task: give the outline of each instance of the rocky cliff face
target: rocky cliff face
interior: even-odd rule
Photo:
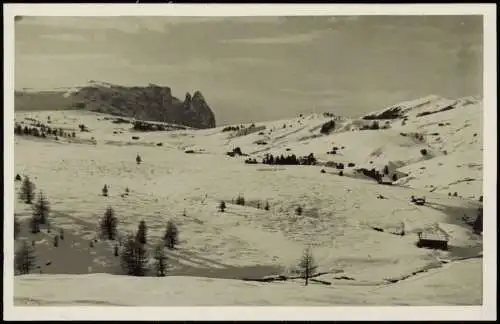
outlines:
[[[134,118],[144,120],[167,122],[198,128],[211,128],[216,126],[216,123],[214,114],[201,93],[197,90],[192,96],[187,92],[184,102],[173,96],[169,87],[162,87],[152,84],[146,87],[102,86],[93,85],[81,88],[71,95],[81,102],[80,105],[89,110]]]
[[[87,86],[76,88],[66,92],[59,91],[50,92],[49,99],[47,92],[41,93],[32,92],[28,94],[16,91],[16,110],[40,110],[38,106],[32,107],[36,103],[41,101],[35,99],[43,94],[44,106],[46,110],[70,108],[83,109],[120,116],[150,121],[158,121],[183,125],[195,128],[212,128],[216,126],[215,115],[200,92],[196,91],[193,95],[187,93],[183,101],[173,96],[169,87],[151,84],[144,87],[129,87],[91,81]],[[62,104],[67,107],[58,107]]]

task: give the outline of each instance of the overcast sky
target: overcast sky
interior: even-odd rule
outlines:
[[[431,94],[453,97],[482,94],[482,18],[478,16],[354,16],[323,17],[241,17],[237,18],[181,17],[25,17],[16,21],[15,38],[16,53],[15,78],[16,89],[27,88],[44,89],[84,84],[91,80],[105,81],[125,85],[144,85],[149,83],[170,86],[174,95],[183,99],[185,92],[200,90],[214,111],[218,124],[284,118],[314,111],[331,111],[341,115],[350,116],[381,109],[390,104]]]

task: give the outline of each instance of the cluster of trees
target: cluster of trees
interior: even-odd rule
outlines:
[[[120,256],[120,263],[123,270],[127,275],[138,276],[144,276],[151,270],[149,266],[149,258],[146,246],[149,242],[148,235],[148,228],[145,220],[140,220],[137,230],[134,234],[128,234],[125,239],[120,253],[118,245],[115,245],[114,252],[114,256]],[[165,248],[172,250],[175,249],[179,242],[179,231],[177,226],[172,221],[168,221],[165,232],[161,241],[154,245],[153,257],[155,261],[153,270],[157,276],[165,276],[168,265]],[[114,241],[118,239],[118,232],[117,230],[118,220],[112,207],[108,207],[100,221],[100,236],[104,239]]]
[[[232,203],[238,205],[244,206],[246,203],[245,199],[242,195],[238,195],[235,200],[233,198]],[[257,201],[256,206],[259,209],[263,209],[267,211],[271,210],[270,209],[270,205],[268,201],[266,201],[263,205],[261,201]],[[220,212],[224,212],[227,206],[226,205],[225,201],[221,201],[219,204],[218,208]]]
[[[263,159],[262,163],[265,164],[288,165],[314,165],[318,162],[317,161],[312,152],[307,156],[297,158],[294,154],[286,156],[282,155],[275,157],[271,154],[266,154],[266,155]]]
[[[361,127],[361,130],[376,130],[380,129],[380,126],[378,121],[375,121],[373,122],[369,125],[365,125]]]
[[[48,200],[42,191],[39,192],[38,197],[35,202],[35,191],[36,187],[34,183],[30,180],[29,176],[25,176],[19,192],[19,199],[24,203],[32,205],[32,215],[29,221],[29,228],[31,233],[36,234],[41,231],[41,226],[45,225],[50,233],[50,223],[49,221],[50,205]],[[16,250],[14,261],[17,272],[21,274],[28,274],[34,269],[35,263],[34,246],[24,241],[22,245]],[[14,239],[17,240],[21,231],[21,225],[16,215],[14,215]],[[59,240],[64,238],[62,230],[59,235],[54,237],[54,246],[58,247]]]
[[[120,259],[122,268],[127,275],[144,276],[149,270],[149,260],[146,248],[148,241],[147,233],[148,229],[145,221],[141,220],[135,234],[131,234],[127,236],[123,245]],[[28,204],[33,204],[33,210],[29,225],[31,233],[35,234],[40,232],[41,225],[46,225],[50,234],[50,224],[49,220],[50,206],[48,200],[41,190],[38,196],[38,200],[34,201],[35,197],[35,185],[27,175],[24,179],[20,190],[19,197],[22,201]],[[175,249],[179,242],[179,231],[176,225],[171,221],[167,221],[166,229],[161,241],[154,247],[154,256],[155,262],[154,269],[157,276],[165,276],[167,267],[167,260],[165,249]],[[35,266],[34,244],[30,245],[24,242],[15,253],[15,268],[19,274],[26,274],[31,272]],[[118,219],[113,208],[108,207],[105,212],[99,223],[100,237],[106,240],[114,241],[118,239]],[[18,239],[21,229],[20,222],[14,214],[14,238]],[[64,240],[64,232],[61,228],[58,235],[54,236],[53,244],[55,247],[59,246],[60,240]],[[114,253],[115,257],[120,255],[118,245],[115,245]],[[93,247],[93,241],[90,246]]]
[[[248,164],[258,164],[258,161],[254,158],[247,158],[249,159],[245,159],[245,163]]]
[[[240,129],[240,126],[227,126],[223,128],[222,131],[223,132],[235,131],[239,131]],[[244,127],[242,126],[241,126],[242,129]]]
[[[38,127],[32,127],[26,126],[22,127],[21,125],[16,123],[14,130],[14,133],[17,135],[32,136],[45,138],[48,136],[70,137],[75,138],[76,136],[75,132],[65,132],[61,127],[60,129],[48,127],[42,124]]]
[[[241,156],[245,156],[248,154],[244,154],[239,146],[233,149],[233,150],[226,153],[227,155],[233,157],[237,155]]]
[[[79,124],[78,126],[81,132],[89,132],[88,127],[87,129],[86,125],[83,124]]]
[[[334,130],[336,124],[334,120],[330,120],[322,125],[320,131],[321,134],[328,134],[333,130]]]
[[[49,226],[49,220],[48,220],[50,209],[50,205],[47,199],[42,190],[38,193],[38,198],[34,204],[35,194],[36,185],[30,180],[29,176],[26,176],[23,181],[21,187],[19,194],[19,199],[25,203],[33,205],[32,217],[30,220],[30,229],[33,234],[39,233],[41,225],[45,225]],[[15,228],[15,237],[18,234]]]
[[[133,124],[132,128],[137,131],[166,131],[167,129],[167,127],[165,125],[157,124],[150,123],[142,121],[135,121]]]

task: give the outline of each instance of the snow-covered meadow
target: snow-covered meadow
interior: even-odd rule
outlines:
[[[482,236],[475,234],[466,222],[474,219],[482,197],[483,163],[482,101],[475,98],[452,100],[432,96],[400,104],[409,120],[395,119],[387,120],[388,129],[360,130],[362,124],[371,124],[374,120],[340,119],[331,135],[320,135],[319,128],[332,118],[319,114],[255,124],[263,130],[236,137],[233,132],[222,132],[223,126],[212,129],[159,132],[133,132],[128,124],[114,124],[105,115],[81,111],[54,111],[16,112],[16,122],[31,123],[26,117],[45,122],[50,115],[51,126],[76,132],[76,138],[49,139],[15,136],[15,174],[28,175],[48,197],[52,210],[50,218],[53,228],[63,228],[72,236],[55,249],[43,232],[38,239],[24,231],[30,240],[37,239],[37,256],[41,273],[15,277],[14,296],[16,305],[133,305],[137,306],[270,305],[312,306],[319,305],[482,305]],[[122,235],[135,230],[140,220],[146,220],[151,241],[159,241],[168,220],[173,220],[180,229],[180,249],[169,254],[172,265],[171,275],[164,278],[138,278],[100,273],[116,273],[118,267],[112,255],[113,244],[101,242],[93,249],[86,244],[97,236],[97,223],[108,205],[115,209],[119,221],[118,230]],[[241,277],[261,276],[290,273],[307,245],[311,245],[319,272],[327,272],[319,278],[332,285],[312,284],[306,287],[299,281],[264,283],[240,281]],[[225,153],[237,147],[259,161],[266,153],[303,156],[312,152],[321,165],[311,166],[246,164],[245,157],[230,157]],[[417,232],[437,226],[450,235],[448,252],[416,248]],[[358,167],[382,169],[386,164],[392,173],[403,174],[392,186],[381,185],[355,171]],[[31,215],[31,207],[16,199],[14,209],[20,220],[27,221]],[[329,161],[354,163],[356,167],[346,167],[340,177],[339,170],[323,165]],[[427,203],[421,207],[410,202],[411,195],[426,197]],[[423,116],[418,113],[438,110],[450,103],[455,108]],[[243,195],[248,204],[242,206],[231,203],[239,195]],[[228,203],[224,214],[217,209],[221,199]],[[85,124],[91,132],[78,132],[78,124]],[[105,183],[109,188],[109,197],[100,195]],[[255,206],[267,202],[271,205],[268,211]],[[336,155],[325,154],[335,146],[339,148]],[[294,212],[299,204],[304,209],[301,216]],[[137,153],[143,158],[140,165],[135,160]],[[423,140],[415,139],[415,133],[423,134]],[[126,187],[131,193],[122,197]],[[406,235],[394,235],[403,229]]]

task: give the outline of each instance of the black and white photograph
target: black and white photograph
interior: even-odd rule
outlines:
[[[359,319],[372,320],[377,312],[363,313],[363,307],[426,306],[476,310],[455,318],[494,318],[496,277],[496,22],[494,6],[428,8],[412,13],[411,6],[359,6],[311,5],[302,10],[276,4],[271,11],[257,5],[180,5],[142,5],[141,10],[125,5],[59,5],[11,5],[5,5],[4,170],[4,285],[11,292],[9,316],[49,307],[68,315],[91,306],[110,317],[109,309],[120,307],[120,314],[141,307],[167,307],[236,306],[248,308],[266,306],[351,308],[346,313]],[[409,318],[425,318],[423,310],[416,310]],[[185,307],[184,316],[196,316]]]

